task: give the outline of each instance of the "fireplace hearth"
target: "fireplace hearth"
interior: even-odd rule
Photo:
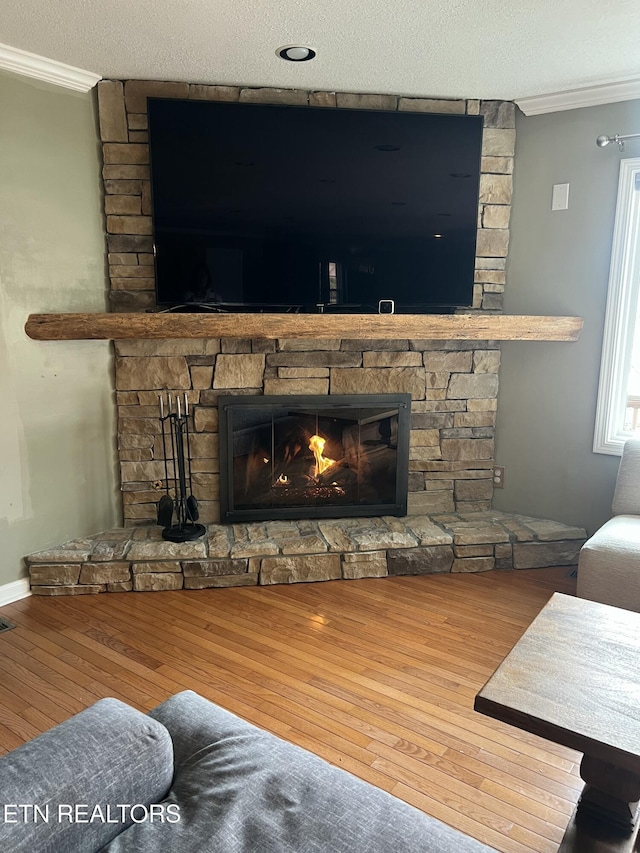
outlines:
[[[221,519],[224,523],[290,519],[388,515],[403,516],[407,512],[410,394],[392,395],[350,395],[226,396],[219,399]]]

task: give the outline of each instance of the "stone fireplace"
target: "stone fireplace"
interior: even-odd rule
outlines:
[[[489,509],[492,495],[493,437],[498,387],[499,345],[493,341],[353,340],[339,338],[318,340],[283,338],[276,340],[219,339],[215,340],[116,342],[116,381],[119,424],[119,453],[125,525],[152,522],[162,470],[156,415],[157,395],[161,389],[188,394],[194,417],[194,479],[205,522],[219,522],[218,397],[222,394],[299,395],[408,393],[412,399],[408,489],[410,514]],[[430,99],[144,81],[102,81],[98,88],[112,311],[143,311],[154,307],[154,287],[146,106],[147,96],[308,105],[320,108],[352,108],[482,114],[485,121],[480,192],[473,311],[494,312],[502,310],[515,140],[515,108],[511,102]]]
[[[500,354],[495,342],[389,341],[285,339],[277,341],[226,339],[211,341],[116,341],[116,378],[123,505],[126,526],[153,522],[164,476],[163,452],[158,415],[159,386],[188,397],[193,418],[192,449],[193,488],[205,523],[220,522],[219,400],[221,396],[304,395],[335,395],[404,393],[411,396],[410,440],[408,454],[408,510],[411,515],[490,509],[492,490],[493,443]]]
[[[586,531],[551,522],[491,510],[500,347],[492,340],[351,339],[343,332],[318,339],[290,335],[247,338],[117,340],[114,347],[118,442],[124,527],[28,556],[33,593],[47,595],[214,587],[439,572],[471,572],[499,568],[527,568],[575,563]],[[407,517],[289,519],[220,525],[220,398],[361,395],[405,394],[411,398],[407,468],[408,512]],[[326,109],[355,108],[482,114],[484,119],[473,313],[501,313],[508,242],[515,133],[515,106],[508,102],[417,98],[147,81],[102,81],[98,86],[111,308],[114,312],[143,312],[155,306],[146,96],[307,105]],[[155,508],[163,489],[164,465],[157,396],[163,391],[189,397],[193,491],[208,531],[202,540],[181,544],[162,541]]]

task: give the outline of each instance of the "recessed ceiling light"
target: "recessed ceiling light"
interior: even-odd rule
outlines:
[[[276,54],[282,59],[293,62],[302,62],[311,60],[316,56],[316,52],[311,48],[303,46],[290,45],[292,46],[284,46],[277,49]]]
[[[471,177],[470,173],[466,173],[457,172],[453,173],[449,173],[450,177],[458,179],[462,179]]]
[[[393,144],[382,144],[374,146],[375,150],[383,152],[394,152],[400,150],[400,146]]]
[[[443,235],[439,233],[435,233],[437,234],[433,234],[433,237],[438,239],[443,237]]]

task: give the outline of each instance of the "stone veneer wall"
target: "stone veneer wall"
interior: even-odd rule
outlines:
[[[110,300],[113,311],[143,310],[155,306],[149,159],[146,102],[148,96],[154,97],[316,106],[320,108],[354,108],[455,114],[484,115],[484,128],[478,218],[477,252],[473,309],[501,311],[505,281],[505,263],[508,247],[513,164],[515,145],[515,107],[512,102],[413,98],[385,95],[339,93],[130,80],[126,81],[101,81],[98,85],[100,136],[103,144],[105,207],[109,254]]]
[[[486,510],[491,504],[494,430],[500,353],[497,342],[427,341],[276,340],[117,341],[116,345],[116,381],[119,422],[119,448],[125,524],[139,524],[153,520],[164,473],[157,409],[159,389],[188,393],[193,409],[194,494],[200,501],[204,522],[219,521],[218,487],[217,398],[220,393],[259,394],[379,393],[408,391],[413,397],[410,466],[410,514]],[[478,215],[477,257],[472,311],[502,311],[515,143],[515,107],[510,101],[442,100],[381,95],[317,92],[149,81],[102,81],[98,86],[100,132],[103,145],[105,204],[112,311],[141,311],[154,306],[154,277],[146,96],[303,105],[325,108],[362,108],[483,115],[485,120]]]
[[[424,514],[489,509],[492,495],[493,442],[500,353],[495,342],[389,341],[284,339],[276,341],[225,339],[220,340],[116,341],[116,392],[119,420],[119,445],[125,524],[137,524],[153,520],[164,476],[163,452],[158,415],[158,388],[187,394],[193,415],[192,453],[194,490],[204,522],[219,522],[218,397],[225,394],[314,394],[411,393],[412,399],[409,468],[409,514]]]

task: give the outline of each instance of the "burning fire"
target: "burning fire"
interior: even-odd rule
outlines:
[[[313,452],[316,460],[315,471],[315,476],[317,477],[330,467],[335,464],[336,461],[323,456],[323,451],[327,440],[318,435],[313,435],[310,440],[309,447]]]

